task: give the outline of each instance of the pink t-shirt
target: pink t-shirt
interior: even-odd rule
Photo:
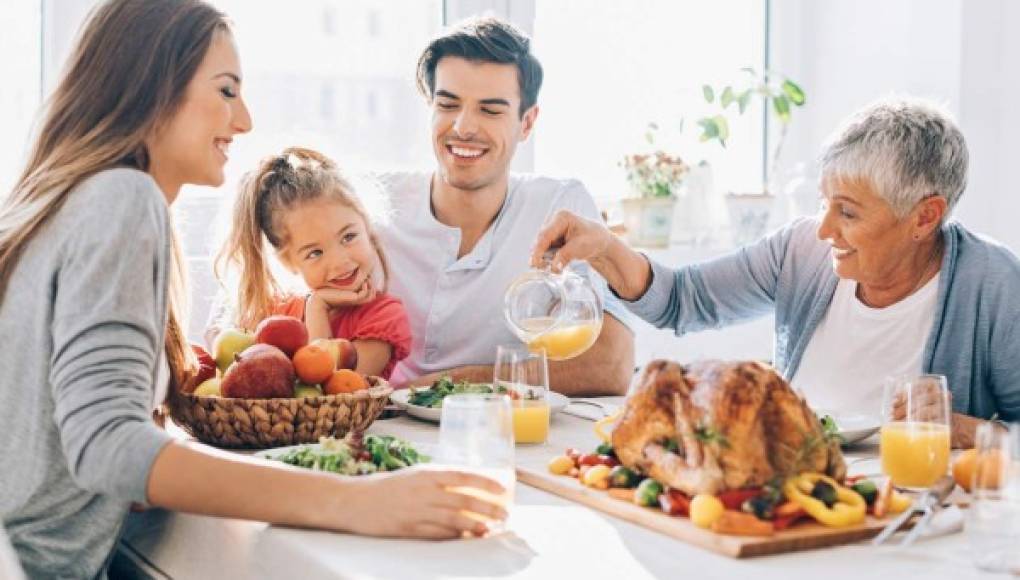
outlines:
[[[397,363],[408,356],[411,350],[412,340],[410,326],[402,301],[387,294],[381,294],[371,302],[361,305],[337,309],[333,311],[330,323],[333,338],[352,340],[378,340],[391,344],[392,354],[389,361],[382,371],[381,377],[388,379]],[[304,320],[304,312],[307,296],[303,295],[292,295],[281,301],[273,310],[273,314],[292,316]]]

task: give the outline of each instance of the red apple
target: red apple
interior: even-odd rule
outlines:
[[[353,370],[357,367],[358,357],[357,351],[351,341],[342,338],[334,339],[321,338],[313,340],[310,344],[317,346],[327,351],[332,356],[335,370],[347,368]]]
[[[293,356],[296,351],[307,344],[309,337],[306,327],[302,321],[294,317],[279,315],[273,315],[260,322],[255,331],[255,342],[275,346],[285,353],[288,358]]]
[[[358,353],[352,342],[348,340],[340,338],[331,340],[336,344],[338,352],[337,361],[337,369],[348,369],[352,370],[356,369],[358,362]]]
[[[295,382],[295,371],[290,359],[279,348],[266,344],[256,344],[246,349],[236,356],[235,362],[230,366],[221,383],[221,392],[223,397],[256,398],[288,398],[293,395]]]
[[[199,365],[196,376],[190,381],[184,385],[184,393],[208,380],[216,377],[217,369],[216,362],[208,351],[200,345],[192,343],[191,347],[198,360]]]

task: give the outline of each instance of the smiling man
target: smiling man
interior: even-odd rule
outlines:
[[[530,249],[545,219],[562,208],[595,219],[599,214],[591,196],[579,181],[509,174],[509,166],[518,145],[530,136],[539,113],[537,97],[542,81],[542,67],[529,51],[530,40],[511,25],[492,18],[470,20],[430,42],[418,62],[418,86],[432,108],[432,143],[437,162],[435,172],[382,175],[394,212],[390,223],[380,231],[392,270],[391,292],[405,302],[415,339],[411,353],[394,371],[395,384],[428,384],[443,374],[476,381],[491,381],[496,345],[521,343],[505,326],[502,313],[504,292],[512,280],[528,269]],[[572,360],[550,363],[551,388],[566,394],[623,394],[633,373],[633,334],[622,322],[626,312],[597,273],[587,271],[601,293],[607,314],[599,339],[586,353]]]

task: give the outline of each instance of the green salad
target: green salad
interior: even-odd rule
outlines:
[[[456,383],[448,376],[444,376],[427,388],[411,388],[408,402],[413,405],[434,408],[440,408],[443,400],[447,395],[468,393],[475,394],[488,394],[494,392],[507,393],[507,389],[500,387],[494,391],[492,384],[480,383],[472,383],[466,380]]]
[[[350,434],[343,439],[328,437],[321,438],[318,447],[308,445],[295,448],[274,459],[291,465],[319,471],[325,471],[345,475],[361,475],[394,470],[430,461],[428,456],[416,450],[410,442],[391,436]]]

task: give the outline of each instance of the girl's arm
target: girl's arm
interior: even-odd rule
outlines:
[[[318,293],[314,292],[307,298],[305,309],[305,323],[309,336],[309,340],[313,340],[321,338],[332,338],[332,333],[329,320],[330,306]]]
[[[375,299],[377,293],[370,283],[366,283],[356,291],[341,290],[332,288],[322,288],[313,290],[306,302],[305,315],[305,323],[309,333],[310,341],[319,338],[333,338],[330,323],[330,313],[332,309],[354,306],[364,304]]]
[[[378,376],[389,363],[393,353],[393,348],[391,344],[382,340],[372,339],[359,339],[351,341],[358,353],[358,361],[356,371],[365,375]]]
[[[463,532],[478,534],[486,532],[485,525],[463,514],[463,510],[502,520],[507,516],[504,507],[448,490],[452,487],[473,487],[497,495],[505,492],[496,481],[473,474],[424,468],[412,468],[378,475],[351,477],[307,470],[218,450],[197,443],[174,441],[164,447],[155,460],[149,473],[147,495],[150,504],[172,510],[223,517],[239,518],[293,526],[323,529],[378,536],[437,538],[460,538]]]

